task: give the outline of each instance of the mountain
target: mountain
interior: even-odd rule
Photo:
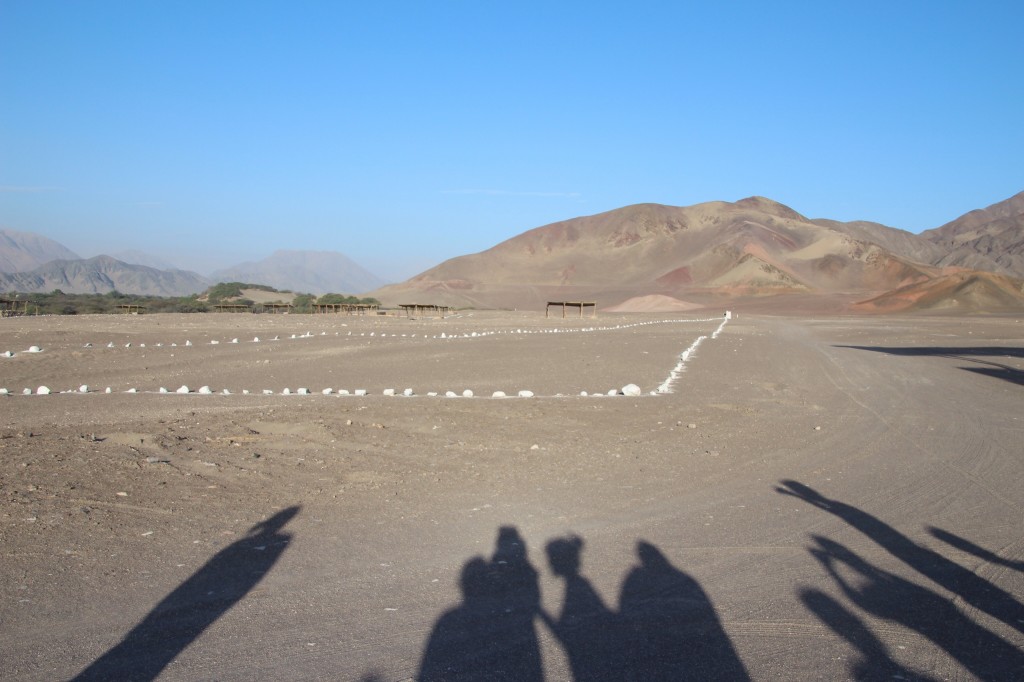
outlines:
[[[985,208],[972,211],[940,227],[920,233],[922,237],[945,249],[946,255],[935,262],[940,265],[950,265],[999,272],[1017,277],[1024,277],[1024,191],[1008,199]]]
[[[859,311],[884,313],[930,311],[975,313],[982,312],[1021,311],[1024,307],[1024,280],[1009,277],[989,272],[966,271],[942,276],[896,289],[869,300],[854,304],[852,308]]]
[[[904,253],[933,250],[882,226],[812,221],[792,209],[764,197],[753,197],[736,202],[709,202],[687,207],[641,204],[534,228],[481,253],[454,258],[403,283],[370,292],[385,304],[426,302],[460,306],[495,307],[543,306],[546,300],[597,300],[600,305],[613,305],[636,296],[663,295],[700,303],[710,298],[748,298],[782,294],[830,294],[865,297],[936,277],[941,270],[883,247],[878,241],[905,242]]]
[[[331,293],[358,294],[380,286],[384,281],[363,268],[343,254],[335,252],[279,250],[259,262],[247,262],[213,273],[212,278],[216,281],[258,282],[280,289],[318,294]]]
[[[59,243],[40,235],[33,233],[2,229],[0,233],[0,273],[12,273],[30,270],[50,261],[59,259],[68,260],[79,259],[77,255]]]
[[[47,292],[59,289],[67,293],[104,293],[114,290],[131,294],[166,296],[182,296],[200,292],[211,284],[208,280],[195,273],[179,270],[165,271],[143,266],[124,263],[109,256],[101,255],[90,259],[54,260],[30,271],[11,274],[0,274],[0,291],[16,291],[28,293]]]
[[[841,222],[827,219],[816,219],[811,222],[817,225],[841,232],[861,241],[872,242],[901,257],[922,263],[937,264],[949,253],[946,248],[920,235],[903,230],[868,221]]]

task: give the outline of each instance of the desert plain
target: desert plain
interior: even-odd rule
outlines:
[[[1019,316],[794,316],[695,310],[684,313],[600,314],[595,318],[545,318],[542,312],[466,312],[440,317],[216,314],[10,318],[1,321],[0,401],[0,678],[7,680],[335,680],[1024,679],[1024,319]],[[611,395],[633,383],[641,395]]]

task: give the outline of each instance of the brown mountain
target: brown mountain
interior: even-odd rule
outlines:
[[[80,257],[61,244],[43,236],[33,233],[2,229],[0,233],[0,273],[8,273],[21,272],[33,269],[53,260],[74,260]]]
[[[115,290],[125,293],[164,296],[181,296],[200,292],[209,286],[210,282],[196,273],[181,270],[165,271],[139,265],[127,264],[105,255],[87,259],[52,261],[31,271],[11,274],[0,274],[0,292],[15,291],[28,293],[47,292],[59,289],[67,293],[105,293]]]
[[[820,224],[783,205],[760,196],[733,202],[710,202],[687,207],[642,204],[535,228],[481,253],[452,259],[404,283],[385,287],[371,293],[385,303],[425,302],[478,307],[535,307],[549,300],[595,300],[612,305],[636,296],[663,295],[699,302],[726,297],[761,297],[777,294],[845,294],[863,296],[869,292],[879,293],[940,275],[940,270],[894,253],[844,224]]]
[[[874,243],[896,255],[919,263],[939,264],[948,253],[948,249],[923,236],[900,229],[868,221],[859,221],[843,222],[825,219],[817,219],[810,221],[817,225],[838,231],[860,240]]]
[[[930,311],[975,313],[979,312],[1024,311],[1024,280],[987,272],[973,271],[963,271],[912,284],[886,293],[872,299],[854,304],[852,308],[859,311],[884,313]]]
[[[1024,191],[1008,199],[985,208],[972,211],[938,228],[922,232],[920,236],[943,248],[946,252],[945,256],[933,262],[939,265],[951,265],[982,270],[987,270],[1024,278]]]

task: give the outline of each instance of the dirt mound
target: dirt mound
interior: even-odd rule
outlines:
[[[968,271],[947,275],[899,288],[872,299],[854,304],[853,309],[865,312],[897,312],[932,311],[976,313],[1024,310],[1024,280],[983,272]]]
[[[703,305],[681,300],[666,295],[645,295],[631,298],[617,305],[602,309],[606,312],[632,313],[655,312],[683,312],[703,308]]]

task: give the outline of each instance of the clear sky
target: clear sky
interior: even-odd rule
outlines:
[[[128,249],[147,251],[199,272],[264,257],[277,248],[339,250],[386,279],[403,279],[448,258],[482,250],[535,226],[642,202],[681,205],[765,195],[811,217],[870,220],[918,232],[1024,191],[1024,1],[674,2],[306,1],[0,0],[0,227],[45,234],[85,257]]]

